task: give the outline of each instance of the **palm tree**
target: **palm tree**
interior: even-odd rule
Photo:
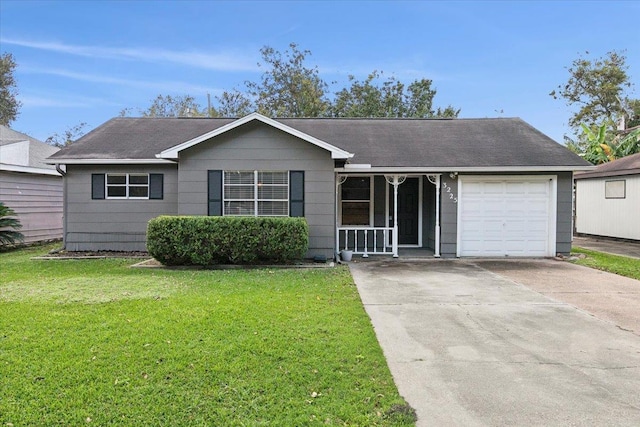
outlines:
[[[23,241],[24,235],[18,231],[22,226],[16,216],[15,212],[9,207],[5,206],[3,202],[0,202],[0,246],[6,246],[16,244],[14,243]]]

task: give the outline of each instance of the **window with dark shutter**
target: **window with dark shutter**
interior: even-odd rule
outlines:
[[[304,171],[290,171],[290,217],[304,217]]]
[[[96,200],[101,199],[105,199],[105,174],[91,174],[92,182],[92,199]]]
[[[149,199],[158,200],[163,200],[163,174],[149,174]]]
[[[222,170],[208,170],[208,215],[213,216],[222,216]]]

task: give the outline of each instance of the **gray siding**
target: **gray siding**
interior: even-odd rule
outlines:
[[[565,255],[569,255],[571,250],[572,240],[573,190],[573,178],[571,172],[562,172],[557,174],[557,217],[556,240],[556,252]]]
[[[15,211],[23,227],[20,231],[24,236],[24,243],[31,243],[62,238],[63,220],[63,186],[62,177],[56,176],[14,172],[0,171],[0,201]]]
[[[174,215],[178,213],[177,202],[177,165],[109,165],[101,166],[67,165],[67,174],[65,178],[65,249],[75,251],[112,250],[117,251],[146,251],[146,227],[149,220],[159,215]],[[162,200],[91,200],[91,173],[162,173],[164,177],[164,192]]]
[[[442,174],[441,179],[440,198],[441,196],[440,213],[441,235],[441,257],[455,257],[457,250],[457,217],[458,207],[457,203],[458,193],[458,183],[457,179],[451,179],[448,174]]]
[[[423,228],[423,247],[435,250],[435,186],[425,176],[423,179],[423,208],[422,212]]]
[[[178,213],[182,215],[207,215],[207,170],[301,170],[305,171],[305,217],[309,225],[310,233],[310,240],[308,256],[321,255],[333,258],[335,241],[335,185],[334,164],[329,152],[281,131],[263,124],[252,122],[217,137],[211,141],[206,141],[182,152],[180,158],[178,189]]]

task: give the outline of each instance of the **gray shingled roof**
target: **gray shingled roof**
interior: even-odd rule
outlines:
[[[632,155],[599,165],[592,171],[581,173],[576,173],[575,178],[576,179],[596,178],[603,177],[640,174],[640,153]]]
[[[370,164],[374,167],[465,167],[508,166],[512,167],[547,166],[588,166],[585,161],[520,119],[516,118],[471,119],[300,119],[285,118],[276,120],[286,125],[354,154],[351,163]],[[180,118],[116,118],[107,122],[56,154],[50,159],[152,159],[162,151],[206,133],[231,122],[236,119]]]
[[[27,166],[38,168],[55,169],[55,166],[45,163],[47,158],[60,150],[59,148],[52,146],[20,132],[15,131],[4,125],[0,125],[0,146],[7,145],[23,141],[29,141],[29,163]]]

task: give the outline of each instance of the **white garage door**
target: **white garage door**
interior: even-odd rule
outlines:
[[[556,178],[551,176],[495,177],[467,177],[461,176],[459,180],[458,233],[458,256],[555,256],[556,186]]]

